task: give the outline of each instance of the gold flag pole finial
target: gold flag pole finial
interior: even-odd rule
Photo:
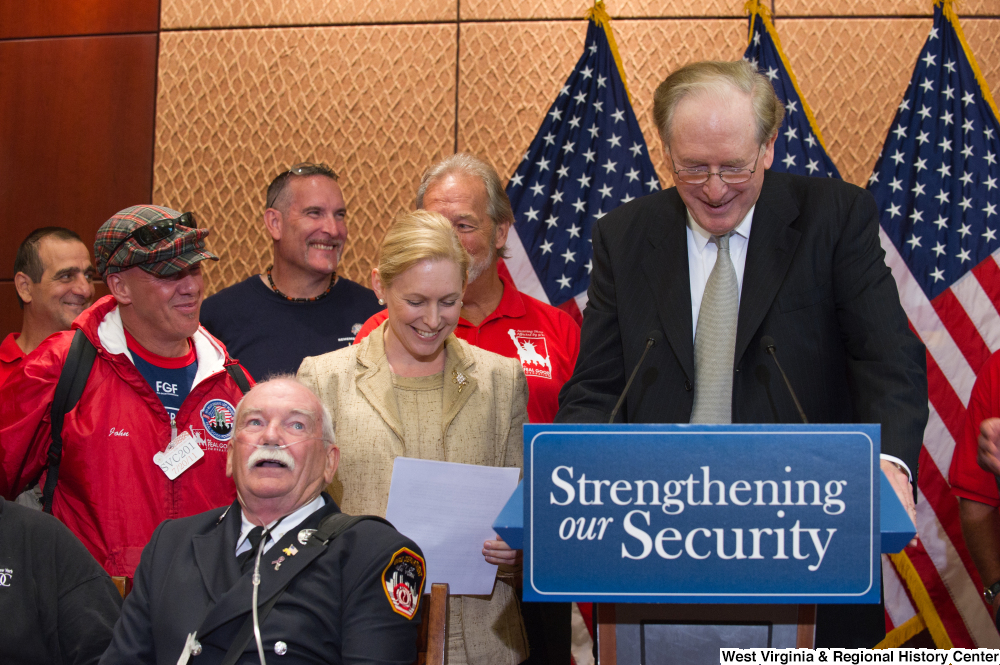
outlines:
[[[624,87],[630,103],[632,102],[624,70],[619,52],[611,27],[611,17],[607,12],[603,0],[596,0],[593,7],[586,12],[585,18],[593,22],[603,28],[607,39]]]
[[[750,21],[747,41],[748,45],[752,38],[754,26],[753,22],[758,15],[769,20],[771,20],[770,9],[759,0],[747,0],[744,6],[744,13],[750,17]]]

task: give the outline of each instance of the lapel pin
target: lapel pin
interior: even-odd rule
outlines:
[[[294,545],[290,545],[289,547],[283,549],[284,554],[288,556],[293,556],[298,553],[298,549]]]
[[[302,545],[307,545],[310,538],[316,531],[315,529],[303,529],[298,532],[297,537],[298,542]]]
[[[283,555],[278,557],[275,561],[271,561],[274,566],[274,571],[278,571],[282,563],[285,559],[285,555],[284,557]]]
[[[452,372],[452,382],[458,385],[458,392],[460,395],[464,387],[468,384],[468,380],[463,373],[459,372],[456,367]]]

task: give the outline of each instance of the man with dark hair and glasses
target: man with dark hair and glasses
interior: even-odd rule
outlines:
[[[254,377],[261,378],[281,373],[295,373],[304,356],[317,356],[350,344],[365,321],[381,308],[373,291],[336,274],[347,239],[346,206],[337,174],[325,164],[301,163],[278,174],[267,189],[263,223],[273,242],[272,264],[262,273],[235,284],[206,299],[202,312],[202,324],[226,344],[232,354],[240,359]]]
[[[96,274],[88,248],[73,230],[52,226],[33,230],[19,246],[14,265],[14,284],[23,314],[21,333],[10,333],[0,345],[0,386],[26,356],[34,351],[42,341],[52,334],[69,328],[73,320],[92,302],[94,295],[93,280]]]
[[[803,177],[769,171],[784,110],[767,78],[747,61],[692,63],[672,73],[655,91],[654,115],[676,186],[622,205],[593,225],[593,267],[576,370],[561,392],[557,422],[605,422],[645,347],[648,330],[661,330],[666,342],[653,346],[619,413],[619,420],[631,423],[800,423],[798,409],[760,341],[770,336],[810,423],[881,423],[882,467],[913,519],[915,512],[911,480],[916,481],[917,461],[928,414],[924,347],[910,330],[879,241],[878,211],[871,194],[837,179]],[[850,606],[840,635],[826,632],[834,606],[820,608],[816,646],[871,647],[885,634],[879,606]],[[875,608],[871,622],[860,619],[866,608]]]
[[[243,386],[249,388],[248,376],[220,342],[198,325],[203,288],[201,261],[219,259],[204,246],[209,230],[198,227],[193,215],[158,206],[142,205],[123,209],[100,227],[94,245],[97,269],[111,292],[74,320],[71,329],[48,337],[0,389],[0,493],[9,499],[34,482],[56,472],[55,492],[45,508],[67,525],[111,576],[131,576],[155,527],[165,519],[184,517],[232,502],[235,495],[233,483],[225,478],[226,452]],[[50,463],[52,403],[64,366],[73,366],[79,357],[70,345],[97,349],[91,367],[84,363],[75,376],[87,378],[76,405],[66,409],[61,431],[62,451],[57,463]]]

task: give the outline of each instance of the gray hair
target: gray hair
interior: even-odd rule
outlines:
[[[247,397],[256,389],[267,384],[278,381],[286,381],[294,383],[308,390],[315,398],[320,407],[321,431],[325,449],[336,443],[332,416],[329,410],[312,388],[301,381],[295,374],[283,373],[271,375],[265,380],[258,383],[242,397],[236,407],[235,420],[235,427],[240,428],[240,415]],[[235,437],[236,430],[232,433]]]
[[[785,109],[769,81],[755,66],[744,60],[733,61],[706,61],[691,63],[670,74],[657,88],[654,94],[654,120],[664,144],[668,147],[673,118],[677,105],[685,98],[692,94],[711,91],[724,94],[734,88],[750,97],[756,125],[756,142],[764,144],[779,131],[784,115]]]
[[[470,153],[460,152],[446,158],[429,167],[422,176],[416,199],[416,208],[423,208],[425,194],[430,187],[450,174],[459,174],[477,178],[482,182],[487,194],[487,214],[493,225],[494,233],[501,224],[506,222],[512,225],[514,221],[514,214],[510,203],[497,172],[488,162]],[[498,251],[500,258],[508,258],[509,254],[505,246]]]

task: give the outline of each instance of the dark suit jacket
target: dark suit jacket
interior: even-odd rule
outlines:
[[[368,520],[360,522],[325,546],[303,545],[296,539],[300,529],[316,528],[323,517],[340,510],[327,494],[327,503],[261,555],[259,605],[263,604],[288,581],[292,580],[261,625],[262,640],[269,659],[286,663],[379,663],[408,665],[415,660],[419,610],[411,620],[395,612],[382,585],[383,572],[398,549],[406,547],[419,554],[415,544],[384,523]],[[241,523],[240,508],[236,502],[230,507],[160,524],[144,551],[110,646],[101,664],[152,663],[175,665],[189,633],[196,631],[204,652],[190,660],[193,665],[220,662],[252,608],[252,571],[241,576],[235,554]],[[259,663],[255,641],[251,638],[239,663]],[[273,564],[291,544],[298,552],[285,558],[276,572]],[[280,657],[273,651],[277,641],[286,642],[288,652]]]
[[[925,349],[909,328],[879,242],[877,208],[871,195],[858,187],[833,179],[801,177],[767,171],[754,213],[741,294],[734,364],[733,423],[797,423],[801,421],[773,361],[759,348],[762,336],[774,337],[778,356],[811,423],[882,423],[881,451],[904,460],[914,474],[928,414]],[[693,405],[694,357],[685,207],[675,188],[627,203],[602,218],[593,228],[593,268],[581,336],[581,348],[574,376],[563,386],[556,422],[605,422],[641,354],[649,331],[661,329],[667,341],[652,348],[620,412],[619,420],[632,423],[689,423]]]

